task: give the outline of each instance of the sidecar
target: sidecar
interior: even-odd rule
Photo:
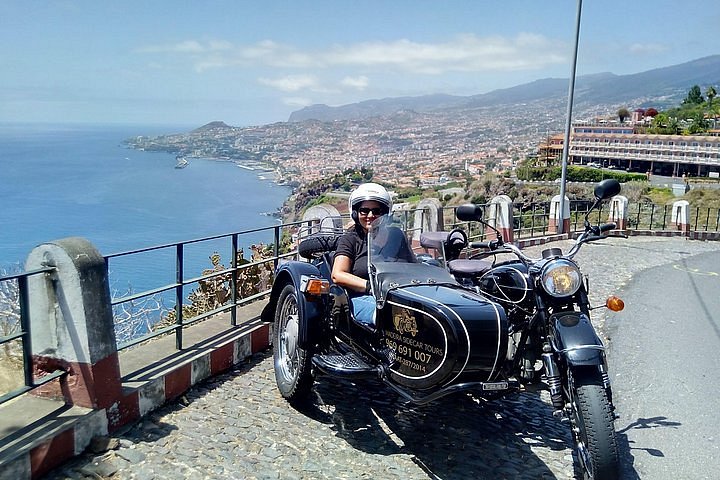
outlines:
[[[508,333],[508,323],[503,309],[491,300],[465,289],[443,268],[420,262],[412,255],[403,260],[388,254],[387,237],[402,238],[407,245],[405,234],[395,227],[383,229],[386,238],[382,254],[370,254],[371,279],[377,307],[374,327],[359,323],[352,318],[346,290],[332,283],[331,272],[335,247],[340,234],[326,233],[311,235],[299,245],[299,254],[308,261],[289,261],[279,265],[269,301],[263,313],[263,319],[273,323],[274,367],[279,390],[288,401],[300,400],[308,393],[317,373],[356,379],[371,377],[379,378],[408,401],[419,404],[426,403],[453,392],[471,390],[487,395],[503,394],[518,387],[517,382],[505,376]]]

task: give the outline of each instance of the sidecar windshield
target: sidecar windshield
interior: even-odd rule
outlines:
[[[411,285],[456,284],[455,280],[445,269],[419,262],[411,248],[407,237],[399,222],[391,215],[384,215],[373,222],[368,233],[368,268],[373,286],[373,292],[380,305],[387,296],[387,292],[392,289]]]
[[[406,235],[402,229],[400,223],[391,215],[383,215],[374,220],[368,233],[369,237],[368,246],[368,256],[371,264],[389,262],[415,263],[417,260],[410,246]]]

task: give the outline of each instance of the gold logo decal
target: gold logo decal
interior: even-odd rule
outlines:
[[[394,315],[393,320],[394,325],[397,332],[401,334],[405,333],[409,333],[414,337],[418,333],[418,329],[416,321],[414,316],[410,314],[408,310],[401,309],[398,313]]]

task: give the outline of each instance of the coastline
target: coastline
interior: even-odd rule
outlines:
[[[177,152],[131,148],[121,141],[138,131],[157,131],[158,127],[65,128],[61,126],[25,130],[20,127],[6,129],[0,139],[4,155],[4,179],[7,185],[0,193],[0,199],[10,207],[0,212],[0,221],[14,227],[0,232],[0,267],[21,264],[35,246],[61,238],[76,236],[87,238],[104,255],[209,236],[274,226],[293,192],[290,187],[258,178],[258,172],[231,167],[220,168],[220,164],[238,162],[221,156],[185,157],[191,162],[186,168],[175,169]],[[207,254],[200,253],[198,262],[203,268],[208,265]],[[268,241],[253,233],[250,243]],[[163,273],[146,270],[147,276],[157,276]]]
[[[259,179],[272,182],[280,186],[286,186],[290,187],[289,183],[282,179],[283,174],[279,170],[279,169],[270,163],[256,160],[249,160],[245,161],[226,157],[198,156],[191,156],[183,155],[183,158],[190,160],[203,160],[226,163],[233,163],[239,168],[250,171],[256,172]]]

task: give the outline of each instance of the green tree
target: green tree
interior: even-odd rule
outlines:
[[[691,134],[703,133],[707,130],[709,126],[707,121],[702,113],[698,113],[694,115],[692,123],[688,128],[688,133]]]
[[[704,102],[704,98],[702,96],[701,90],[698,85],[694,85],[689,91],[687,97],[683,100],[683,104],[701,104]]]
[[[667,126],[669,119],[666,113],[659,113],[654,116],[651,125],[651,133],[663,133],[663,131]]]
[[[623,107],[619,109],[617,113],[620,123],[624,123],[625,120],[630,117],[630,113],[628,109],[624,107]]]
[[[712,109],[712,102],[717,93],[715,88],[713,88],[715,87],[711,85],[707,87],[706,93],[707,101],[709,109]]]

